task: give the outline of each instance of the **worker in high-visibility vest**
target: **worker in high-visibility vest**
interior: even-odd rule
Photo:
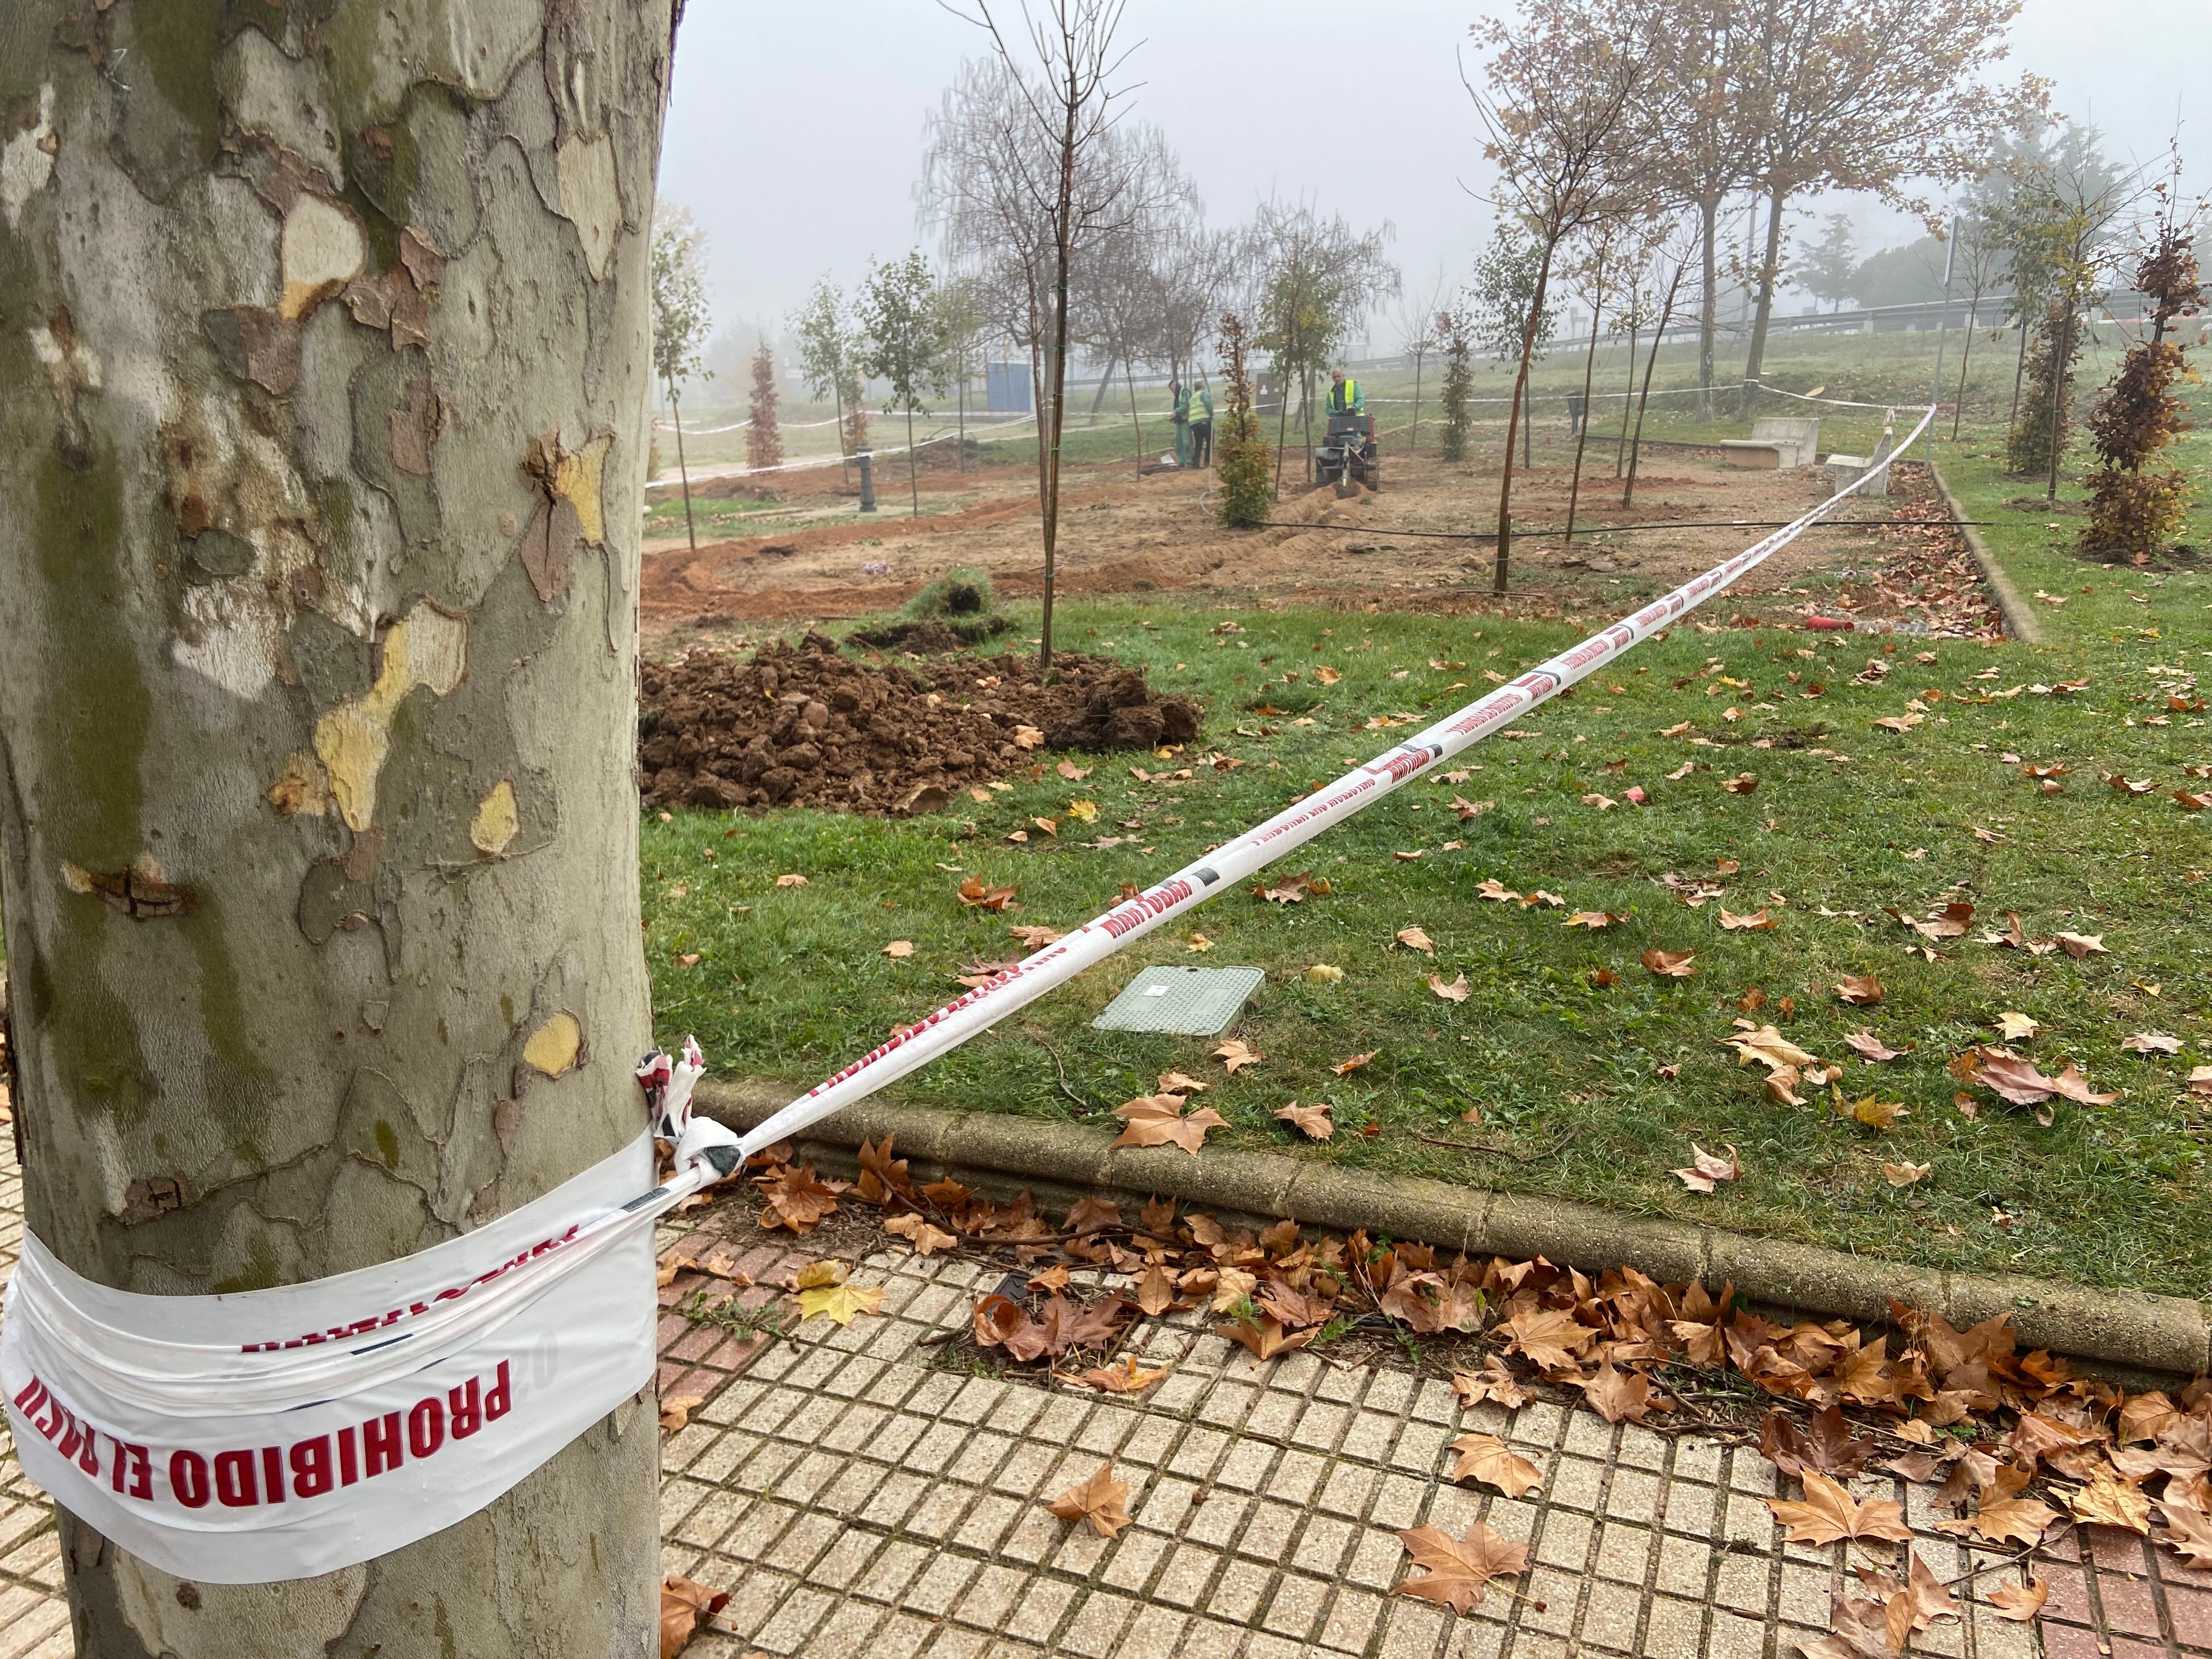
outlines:
[[[1188,408],[1192,465],[1201,468],[1211,466],[1212,428],[1214,409],[1210,390],[1201,385],[1191,392]]]
[[[1364,413],[1364,395],[1356,380],[1349,380],[1342,367],[1332,369],[1332,383],[1327,400],[1326,412],[1330,415]]]
[[[1171,380],[1169,388],[1172,400],[1172,419],[1175,433],[1175,457],[1178,467],[1189,466],[1189,433],[1188,428],[1190,400],[1188,389],[1177,381]]]

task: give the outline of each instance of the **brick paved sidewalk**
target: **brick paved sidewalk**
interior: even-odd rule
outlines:
[[[1004,1270],[959,1259],[926,1261],[897,1250],[869,1258],[853,1277],[885,1286],[884,1317],[802,1325],[795,1343],[748,1342],[668,1313],[663,1320],[663,1393],[708,1396],[689,1425],[666,1440],[662,1521],[666,1568],[733,1592],[720,1620],[739,1636],[702,1635],[687,1651],[699,1659],[732,1659],[755,1650],[812,1658],[1070,1655],[1146,1659],[1358,1655],[1400,1659],[1554,1659],[1589,1653],[1671,1659],[1784,1659],[1827,1628],[1831,1595],[1848,1577],[1839,1551],[1783,1544],[1762,1498],[1778,1492],[1774,1470],[1753,1450],[1656,1434],[1550,1403],[1462,1411],[1447,1386],[1387,1368],[1338,1368],[1302,1352],[1259,1364],[1187,1316],[1150,1322],[1138,1354],[1173,1373],[1140,1401],[1042,1389],[945,1370],[926,1337],[965,1324],[971,1300]],[[2212,1659],[2212,1575],[2190,1574],[2140,1539],[2092,1529],[2093,1567],[2063,1543],[2037,1567],[2054,1587],[2040,1634],[1996,1618],[1985,1597],[2006,1575],[1990,1570],[1956,1589],[1968,1618],[1937,1624],[1913,1650],[1973,1659]],[[59,1659],[71,1652],[51,1508],[7,1455],[0,1463],[0,1659]],[[1476,1517],[1532,1546],[1529,1575],[1498,1583],[1468,1618],[1389,1592],[1407,1565],[1395,1528],[1431,1522],[1459,1530]],[[1520,1502],[1447,1480],[1449,1439],[1472,1427],[1501,1435],[1543,1470],[1545,1486]],[[1112,1457],[1135,1522],[1111,1543],[1051,1517],[1042,1505]],[[1878,1477],[1853,1490],[1903,1501],[1923,1559],[1943,1579],[1973,1564],[1955,1540],[1933,1532],[1933,1491]],[[0,1268],[12,1267],[21,1223],[20,1181],[0,1164]],[[765,1284],[805,1258],[770,1246],[737,1263]]]

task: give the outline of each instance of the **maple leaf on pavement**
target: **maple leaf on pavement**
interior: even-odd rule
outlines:
[[[1079,1236],[1109,1227],[1119,1227],[1124,1224],[1119,1204],[1109,1199],[1090,1196],[1077,1200],[1071,1206],[1066,1217],[1066,1228]]]
[[[836,1208],[836,1195],[848,1189],[848,1183],[822,1180],[811,1164],[781,1166],[769,1175],[756,1178],[764,1200],[759,1224],[766,1228],[785,1227],[795,1232],[807,1232]]]
[[[1609,1423],[1644,1421],[1651,1407],[1653,1390],[1648,1376],[1640,1371],[1617,1370],[1608,1358],[1601,1364],[1594,1376],[1583,1385],[1584,1400]]]
[[[681,1430],[686,1425],[690,1413],[705,1403],[704,1396],[690,1395],[678,1395],[660,1401],[659,1425],[665,1431],[672,1433]]]
[[[1051,1514],[1071,1523],[1087,1522],[1097,1535],[1112,1540],[1132,1519],[1126,1505],[1129,1490],[1127,1483],[1114,1479],[1111,1461],[1103,1463],[1089,1479],[1061,1493],[1047,1506]]]
[[[1803,1500],[1764,1499],[1786,1532],[1787,1541],[1826,1544],[1845,1540],[1881,1539],[1908,1542],[1913,1534],[1903,1522],[1901,1505],[1893,1502],[1875,1499],[1861,1504],[1839,1483],[1810,1468],[1802,1476],[1806,1495]]]
[[[1261,1063],[1267,1056],[1251,1048],[1241,1040],[1231,1040],[1222,1044],[1212,1052],[1212,1056],[1223,1060],[1226,1073],[1232,1076],[1244,1067]]]
[[[1146,1315],[1156,1317],[1164,1314],[1174,1306],[1176,1297],[1176,1284],[1161,1262],[1153,1262],[1133,1283],[1138,1305]]]
[[[665,1579],[660,1592],[659,1659],[673,1659],[687,1644],[701,1622],[720,1610],[730,1599],[729,1592],[714,1590],[688,1578],[672,1575]]]
[[[1800,1644],[1796,1650],[1802,1659],[1889,1659],[1903,1651],[1905,1632],[1891,1631],[1888,1608],[1881,1602],[1838,1595],[1834,1597],[1830,1632],[1813,1641]]]
[[[1486,1585],[1495,1577],[1517,1576],[1525,1570],[1528,1544],[1505,1540],[1485,1522],[1477,1520],[1458,1540],[1437,1526],[1425,1526],[1399,1531],[1399,1536],[1426,1577],[1406,1580],[1396,1587],[1397,1593],[1441,1602],[1462,1616],[1482,1601]]]
[[[1990,1592],[1989,1601],[2001,1617],[2017,1622],[2030,1622],[2039,1616],[2051,1593],[2050,1581],[2031,1575],[2025,1584],[2007,1583]]]
[[[1311,1107],[1302,1107],[1294,1100],[1272,1114],[1274,1118],[1287,1121],[1310,1139],[1318,1140],[1328,1139],[1333,1135],[1334,1126],[1329,1102]]]
[[[1813,1417],[1808,1433],[1787,1412],[1770,1410],[1761,1426],[1760,1453],[1788,1476],[1802,1479],[1808,1469],[1825,1474],[1858,1475],[1878,1449],[1875,1441],[1854,1438],[1838,1407],[1832,1405]]]
[[[2187,1565],[2197,1571],[2212,1571],[2212,1517],[2169,1503],[2161,1506],[2167,1528],[2163,1539],[2187,1559]]]
[[[1097,1368],[1075,1376],[1071,1379],[1083,1385],[1115,1394],[1136,1394],[1144,1392],[1168,1375],[1170,1368],[1166,1367],[1148,1370],[1139,1370],[1134,1355],[1125,1355],[1120,1364]]]
[[[1213,1326],[1213,1334],[1243,1345],[1258,1359],[1264,1360],[1283,1352],[1305,1345],[1318,1333],[1312,1328],[1288,1334],[1278,1320],[1262,1317],[1259,1322],[1242,1319]]]
[[[1692,1146],[1693,1161],[1692,1167],[1671,1170],[1691,1192],[1707,1194],[1715,1192],[1717,1182],[1739,1181],[1742,1172],[1736,1150],[1732,1145],[1727,1147],[1727,1158],[1706,1152],[1694,1142]]]
[[[1510,1351],[1519,1352],[1545,1371],[1571,1369],[1599,1333],[1577,1322],[1571,1313],[1560,1310],[1526,1309],[1512,1316],[1499,1328],[1507,1338]]]
[[[1227,1121],[1209,1107],[1186,1113],[1184,1097],[1172,1093],[1133,1098],[1114,1109],[1126,1122],[1125,1129],[1111,1146],[1154,1146],[1172,1144],[1195,1156],[1210,1128],[1227,1127]]]
[[[2066,1496],[2066,1503],[2078,1522],[2114,1527],[2140,1534],[2149,1533],[2150,1499],[2138,1487],[2121,1481],[2101,1470],[2088,1485]]]
[[[1497,1488],[1510,1498],[1518,1498],[1542,1484],[1542,1475],[1535,1465],[1510,1450],[1501,1440],[1487,1433],[1468,1432],[1454,1440],[1451,1449],[1461,1455],[1450,1477],[1455,1480],[1475,1480]]]
[[[1471,1407],[1486,1401],[1494,1401],[1510,1410],[1517,1408],[1533,1397],[1528,1390],[1494,1353],[1486,1355],[1484,1369],[1478,1373],[1459,1372],[1451,1379],[1463,1407]]]
[[[811,1263],[797,1278],[797,1297],[803,1319],[826,1316],[842,1327],[849,1327],[857,1315],[880,1316],[884,1292],[882,1287],[854,1285],[847,1282],[844,1264],[831,1260]]]
[[[908,1214],[887,1218],[884,1224],[885,1231],[906,1237],[920,1256],[927,1257],[939,1251],[957,1248],[958,1241],[956,1236],[940,1230],[919,1214]]]
[[[1957,1535],[1975,1535],[1992,1542],[2016,1541],[2025,1547],[2037,1544],[2051,1524],[2060,1518],[2058,1511],[2037,1500],[2011,1497],[1981,1503],[1978,1514],[1962,1520],[1937,1521],[1936,1529]]]
[[[1692,964],[1696,951],[1674,952],[1652,949],[1642,952],[1640,962],[1655,977],[1684,979],[1694,975],[1697,970]]]

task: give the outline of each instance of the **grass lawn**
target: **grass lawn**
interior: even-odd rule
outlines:
[[[2022,590],[2065,599],[2037,605],[2055,642],[2040,648],[1788,632],[1680,627],[1520,723],[1534,738],[1478,744],[1461,784],[1419,781],[1277,866],[1328,878],[1333,890],[1291,906],[1229,892],[1194,918],[1212,948],[1194,954],[1188,928],[1152,936],[898,1086],[908,1098],[1118,1127],[1105,1111],[1174,1068],[1206,1078],[1231,1127],[1212,1139],[1711,1222],[1945,1267],[2026,1272],[2196,1296],[2212,1273],[2212,1100],[2185,1091],[2190,1068],[2212,1060],[2204,915],[2212,822],[2172,799],[2212,753],[2203,715],[2166,708],[2212,658],[2212,581],[2080,562],[2033,489],[1996,472],[1991,433],[1938,452],[1972,514],[2016,522],[1988,533]],[[1073,927],[1391,741],[1374,716],[1435,717],[1586,632],[1568,624],[1384,614],[1235,612],[1165,603],[1063,605],[1063,642],[1149,665],[1155,684],[1207,702],[1204,741],[1181,756],[1075,757],[1098,769],[1073,784],[1053,772],[938,815],[898,823],[811,813],[649,816],[643,832],[643,897],[662,1039],[696,1031],[717,1070],[810,1084],[955,994],[969,964],[1018,955],[1008,923]],[[1142,965],[1163,961],[1264,967],[1269,979],[1233,1031],[1268,1057],[1230,1079],[1200,1040],[1092,1031],[1088,1023]],[[2100,1109],[2059,1099],[2051,1125],[1979,1089],[1967,1116],[1945,1065],[2011,1010],[2040,1023],[2018,1049],[2053,1076],[2069,1058],[2118,1103]],[[1720,1044],[1754,987],[1791,1041],[1844,1069],[1841,1090],[1907,1106],[1886,1132],[1840,1118],[1822,1092],[1783,1105]],[[1695,1143],[1740,1150],[1744,1179],[1700,1198],[1672,1177]],[[1976,942],[2014,910],[2033,939],[2100,935],[2106,950],[2077,961]],[[1967,937],[1930,943],[1891,918],[1961,898],[1978,907]],[[1334,1103],[1338,1137],[1312,1147],[1269,1115],[1289,1100]],[[963,908],[954,891],[965,873],[1020,890],[1018,914]],[[1692,908],[1659,881],[1666,872],[1719,880],[1717,860],[1737,861],[1723,899]],[[1695,977],[1662,981],[1638,964],[1646,949],[1695,951]],[[1564,897],[1564,909],[1483,899],[1488,878]],[[1887,988],[1878,1006],[1844,1006],[1832,986],[1870,973]],[[1531,1162],[1455,1152],[1420,1138],[1486,1138]],[[1933,689],[1924,722],[1901,734],[1872,726]],[[1863,1063],[1844,1038],[1866,1028],[1906,1057]],[[2183,1039],[2179,1054],[2130,1053],[2121,1040],[2145,1030]],[[1466,975],[1474,994],[1456,1006],[1431,994],[1428,974]],[[1776,917],[1771,931],[1724,932],[1722,907]],[[1621,913],[1603,932],[1563,926],[1574,909]],[[1434,939],[1435,961],[1392,945],[1412,925]],[[1036,816],[1059,819],[1060,835],[1005,839]],[[1893,1187],[1883,1164],[1929,1164],[1917,1184]],[[2157,786],[2138,799],[2106,786],[2108,771]],[[2072,769],[2046,795],[2022,765]],[[1373,1062],[1340,1078],[1332,1064],[1372,1049]],[[1340,982],[1303,979],[1311,963],[1342,967]],[[1088,1113],[1060,1091],[1050,1045]],[[1873,657],[1890,665],[1879,683],[1853,684]],[[2212,521],[2201,507],[2191,539],[2212,546]],[[1073,799],[1097,802],[1095,823],[1068,816]],[[1721,787],[1741,771],[1759,780],[1750,795]],[[1453,796],[1495,806],[1462,822]],[[1264,702],[1314,723],[1247,712]]]

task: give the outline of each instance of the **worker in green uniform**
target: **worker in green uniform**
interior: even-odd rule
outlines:
[[[1213,406],[1210,391],[1201,384],[1191,392],[1188,409],[1192,465],[1201,468],[1211,466]]]
[[[1175,430],[1175,455],[1177,466],[1183,467],[1190,465],[1188,427],[1190,398],[1188,389],[1172,379],[1169,388],[1172,400],[1172,420]]]
[[[1364,395],[1356,380],[1348,380],[1345,369],[1340,367],[1332,369],[1332,383],[1327,402],[1327,414],[1364,414]]]

